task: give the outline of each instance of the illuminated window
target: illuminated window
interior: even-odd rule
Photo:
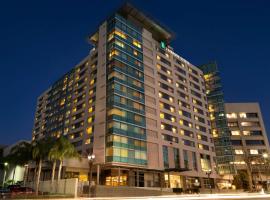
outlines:
[[[170,107],[170,111],[173,112],[175,111],[174,107]]]
[[[246,113],[239,113],[240,118],[247,118]]]
[[[250,153],[251,155],[255,155],[259,154],[258,150],[256,149],[250,149]]]
[[[243,131],[243,135],[247,135],[246,136],[250,135],[250,131]]]
[[[85,140],[85,144],[90,144],[90,138],[89,138]]]
[[[243,150],[237,150],[236,148],[235,153],[236,155],[240,155],[244,154]]]
[[[236,119],[237,118],[237,114],[235,113],[230,113],[226,114],[226,117],[229,119]]]
[[[94,112],[93,111],[93,107],[90,107],[88,111],[90,113]]]
[[[139,48],[141,48],[141,44],[136,40],[133,39],[133,45]]]
[[[179,120],[179,124],[182,125],[183,125],[183,120]]]
[[[138,52],[135,50],[134,49],[133,54],[136,56],[138,56]]]
[[[160,56],[158,54],[157,56],[157,60],[160,60]]]
[[[65,103],[65,99],[62,99],[60,102],[60,106],[63,106]]]
[[[93,119],[92,117],[89,117],[87,121],[89,122],[87,123],[91,123]]]
[[[164,113],[160,113],[160,118],[163,119],[164,119]]]
[[[96,82],[95,81],[93,78],[90,82],[90,85],[92,85]]]
[[[159,97],[162,98],[162,93],[159,92]]]
[[[240,131],[231,131],[231,135],[235,136],[239,136],[240,135]]]
[[[88,127],[86,130],[87,134],[92,134],[92,127]]]
[[[161,125],[161,129],[164,130],[165,127],[162,123]]]
[[[121,42],[117,40],[116,39],[115,44],[123,48],[125,47],[124,43]]]
[[[115,34],[119,36],[124,39],[128,39],[127,38],[125,34],[116,30],[115,29]]]

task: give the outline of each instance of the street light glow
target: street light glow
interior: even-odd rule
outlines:
[[[87,157],[89,161],[91,161],[95,159],[95,155],[93,153],[92,155],[88,155],[88,157]]]
[[[5,161],[4,166],[8,166],[8,163],[6,162]]]
[[[263,158],[268,158],[268,154],[266,153],[264,153],[263,156]]]

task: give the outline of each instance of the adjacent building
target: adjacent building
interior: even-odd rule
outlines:
[[[236,173],[236,170],[234,164],[234,158],[233,147],[232,145],[230,131],[227,123],[223,91],[221,79],[217,63],[215,62],[211,62],[209,63],[198,67],[203,71],[206,85],[206,92],[207,96],[209,113],[210,113],[211,129],[214,140],[216,154],[216,158],[217,170],[219,174],[223,180],[220,181],[220,187],[228,186]]]
[[[266,181],[269,170],[269,165],[266,161],[269,157],[270,153],[269,144],[266,132],[260,107],[258,103],[226,103],[225,106],[226,111],[226,115],[228,122],[228,126],[230,130],[231,137],[231,141],[233,146],[235,158],[234,164],[238,170],[247,170],[247,165],[251,165],[251,172],[253,175],[253,181]]]
[[[215,152],[214,141],[211,130],[204,76],[203,72],[176,53],[170,45],[172,38],[171,32],[129,4],[125,4],[99,26],[98,30],[89,36],[89,41],[93,46],[89,54],[80,63],[58,80],[38,98],[33,131],[33,140],[39,140],[45,137],[58,137],[62,135],[68,138],[82,155],[94,154],[96,158],[94,165],[94,177],[99,184],[115,186],[121,185],[154,187],[158,186],[190,188],[199,181],[202,187],[214,186],[214,181],[217,177],[215,166]],[[71,161],[65,161],[63,177],[78,177],[82,180],[87,180],[88,167],[87,162]]]

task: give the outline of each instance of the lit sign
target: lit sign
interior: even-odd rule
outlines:
[[[164,49],[166,48],[166,46],[165,42],[161,41],[160,44],[161,48]]]

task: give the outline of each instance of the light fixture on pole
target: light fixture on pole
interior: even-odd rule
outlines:
[[[208,178],[209,188],[210,188],[210,192],[212,195],[212,187],[210,181],[210,175],[212,174],[212,170],[210,169],[206,171],[206,174]]]
[[[8,167],[8,163],[6,161],[4,164],[4,174],[3,178],[2,187],[4,187],[6,176],[6,172],[7,174],[6,169]]]
[[[95,155],[94,154],[90,154],[87,156],[89,167],[89,198],[91,195],[90,191],[91,193],[91,187],[92,177],[92,173],[93,163],[95,159]]]

